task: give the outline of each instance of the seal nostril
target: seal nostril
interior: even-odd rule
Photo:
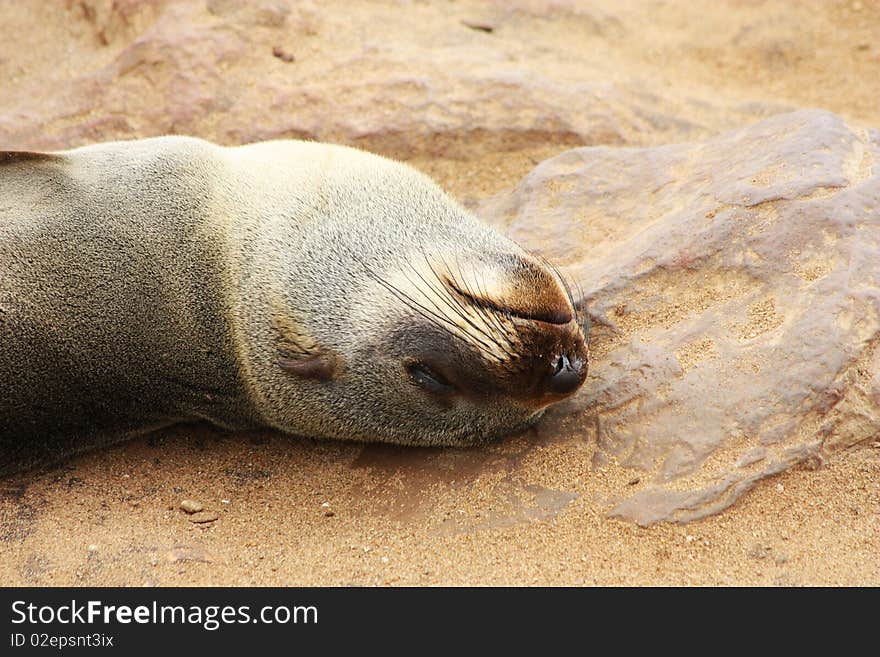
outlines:
[[[563,354],[559,356],[554,364],[554,368],[553,372],[555,376],[556,375],[565,369],[570,368],[570,364],[569,360],[567,356]]]
[[[547,382],[547,387],[550,392],[561,394],[567,394],[572,392],[578,388],[583,382],[584,376],[584,362],[578,359],[571,361],[568,356],[563,354],[558,357],[554,363],[552,373]]]

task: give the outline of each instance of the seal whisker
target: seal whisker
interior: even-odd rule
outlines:
[[[505,336],[508,346],[510,342],[509,331],[501,325],[497,317],[497,313],[490,310],[477,303],[471,303],[468,307],[476,311],[483,319],[487,324],[497,327],[499,334]],[[460,260],[456,256],[456,265],[461,279],[460,283],[455,277],[445,260],[444,263],[450,273],[453,285],[458,289],[455,291],[465,290],[466,294],[472,299],[478,298],[474,292],[468,285],[461,266]],[[493,335],[492,340],[495,345],[509,358],[515,358],[516,354],[510,351],[505,344],[502,344],[497,337]]]
[[[492,325],[499,329],[500,333],[507,335],[507,329],[501,325],[497,317],[497,311],[493,311],[478,303],[470,303],[468,307],[475,310],[487,323]],[[460,294],[463,289],[471,300],[478,297],[469,286],[463,272],[460,261],[456,256],[456,264],[461,280],[456,279],[450,268],[450,275],[453,285],[458,289],[454,290]],[[493,339],[498,347],[504,349],[503,345],[493,336]],[[459,303],[461,303],[460,298],[456,297]]]
[[[462,330],[460,326],[443,315],[434,312],[408,297],[412,302],[418,304],[420,308],[430,313],[434,317],[452,326],[456,329],[460,331]],[[483,351],[492,355],[499,360],[491,350],[491,346],[476,336],[468,335],[481,346]],[[418,287],[412,279],[405,273],[402,273],[412,285],[418,289]],[[442,312],[433,301],[431,303],[437,308],[438,312]],[[467,343],[467,342],[463,336],[457,336],[461,339]],[[449,332],[452,333],[449,329],[445,329]]]
[[[496,327],[500,335],[504,336],[508,346],[510,346],[512,338],[510,328],[513,327],[513,333],[518,336],[518,331],[515,325],[509,321],[511,314],[509,311],[483,306],[476,304],[486,321]],[[466,290],[470,296],[476,298],[488,298],[487,290],[481,289],[478,277],[475,281],[477,288],[478,297],[464,280]],[[516,358],[517,354],[508,349],[497,340],[496,343],[510,358]],[[508,324],[506,327],[502,322],[501,317],[508,319]],[[457,264],[461,273],[460,263]]]
[[[540,256],[541,262],[555,273],[564,287],[570,303],[575,312],[575,319],[584,332],[586,332],[585,322],[588,320],[588,315],[585,307],[583,303],[584,299],[583,289],[579,282],[575,280],[570,280],[562,274],[561,270],[542,256]],[[572,289],[573,284],[577,289],[577,300]]]
[[[509,359],[516,358],[516,354],[510,351],[505,344],[498,339],[498,335],[504,335],[509,345],[508,331],[498,320],[495,313],[479,304],[471,303],[465,305],[461,288],[467,289],[467,285],[458,282],[449,264],[442,255],[437,255],[443,263],[449,280],[444,280],[428,261],[428,266],[446,290],[446,296],[461,309],[463,313],[475,312],[481,317],[488,328],[495,328],[494,332],[482,331],[500,351]],[[459,261],[456,257],[456,265],[463,282],[465,278]],[[474,297],[473,293],[469,292],[471,297]]]
[[[551,263],[548,259],[541,255],[535,255],[540,260],[542,264],[555,273],[564,289],[573,310],[574,310],[576,322],[581,328],[585,335],[589,327],[584,323],[588,321],[588,315],[586,309],[583,304],[583,290],[579,282],[575,280],[570,280],[564,276],[559,268]],[[572,285],[576,286],[577,290],[577,301],[572,289]]]
[[[432,271],[441,284],[444,296],[444,300],[450,307],[454,307],[459,315],[465,317],[468,322],[481,332],[497,346],[502,347],[498,342],[497,336],[476,324],[470,319],[469,314],[475,310],[479,316],[483,318],[487,325],[489,324],[488,319],[483,313],[481,309],[470,304],[466,305],[459,294],[456,294],[457,290],[450,288],[448,281],[444,281],[442,277],[434,269],[429,263]],[[455,281],[454,277],[450,273],[449,277]]]
[[[460,340],[466,344],[473,344],[463,336],[443,325],[440,322],[446,323],[460,330],[460,329],[455,323],[444,317],[440,316],[426,308],[412,298],[404,292],[374,272],[364,263],[355,257],[361,263],[368,275],[369,275],[413,310],[428,320],[434,325]],[[498,360],[500,360],[485,343],[478,339],[475,339],[478,347],[487,354]]]
[[[370,268],[371,267],[354,253],[350,251],[349,256],[361,265],[365,272],[413,310],[415,310],[434,325],[450,334],[457,337],[461,337],[447,327],[442,325],[441,321],[459,328],[455,324],[444,317],[435,313],[417,302],[399,288],[388,281],[384,279]],[[407,275],[407,280],[416,287],[410,278]]]
[[[479,332],[487,338],[494,341],[494,337],[488,332],[473,321],[467,314],[465,308],[461,302],[451,295],[447,287],[443,285],[442,279],[431,263],[427,255],[422,253],[427,265],[440,284],[439,288],[428,281],[417,271],[413,265],[410,265],[416,273],[434,293],[443,300],[447,307],[470,326],[475,330]]]
[[[511,341],[510,332],[502,323],[501,317],[508,319],[513,315],[508,311],[496,311],[485,307],[484,314],[488,321],[494,324],[505,337],[509,346]],[[488,298],[488,291],[481,286],[481,282],[479,277],[475,277],[475,285],[477,292],[481,298]],[[512,353],[502,346],[511,358],[515,358],[515,353]],[[509,324],[514,328],[514,333],[519,335],[514,323]]]
[[[585,337],[588,335],[591,321],[589,315],[582,286],[576,281],[578,299],[574,307],[579,314],[578,323]]]
[[[466,306],[462,299],[460,294],[455,294],[461,286],[452,272],[451,268],[442,255],[439,255],[440,258],[443,263],[447,273],[447,280],[444,281],[442,277],[433,269],[429,261],[429,266],[440,281],[443,286],[447,291],[446,294],[452,301],[462,312],[466,313],[475,309],[473,303]],[[494,341],[496,337],[492,336],[491,339]]]
[[[492,336],[469,318],[462,310],[457,308],[448,301],[445,297],[446,293],[436,288],[425,279],[420,273],[416,273],[429,289],[439,296],[446,306],[473,329],[492,341]],[[432,299],[432,303],[439,313],[443,311]]]
[[[433,325],[455,338],[468,345],[473,344],[463,336],[444,325],[441,321],[449,324],[458,328],[455,324],[444,318],[438,316],[415,301],[404,292],[395,286],[380,278],[376,278],[377,281],[414,311],[429,321]],[[493,358],[498,358],[482,342],[478,340],[475,346],[482,351]]]

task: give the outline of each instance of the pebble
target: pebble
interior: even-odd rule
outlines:
[[[749,552],[749,556],[755,559],[765,559],[771,554],[772,550],[772,546],[767,545],[755,544]]]
[[[460,21],[463,25],[473,30],[480,31],[487,33],[493,33],[495,29],[494,25],[487,21],[479,20],[466,20],[468,19]]]
[[[198,524],[210,523],[216,521],[219,517],[217,513],[209,511],[200,511],[191,515],[188,519],[190,522]]]
[[[272,54],[277,58],[286,63],[290,63],[295,61],[295,56],[292,54],[287,52],[279,46],[275,46],[272,50]]]
[[[198,513],[204,510],[204,505],[197,501],[188,499],[184,499],[180,504],[180,509],[188,514],[193,514]]]

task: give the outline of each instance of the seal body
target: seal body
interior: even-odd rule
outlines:
[[[350,148],[305,142],[281,141],[226,148],[185,136],[101,144],[59,153],[0,152],[0,472],[8,472],[182,422],[205,420],[229,429],[264,427],[317,437],[417,444],[472,444],[533,421],[547,405],[575,391],[587,375],[584,331],[570,293],[556,272],[468,214],[424,176],[406,166]]]

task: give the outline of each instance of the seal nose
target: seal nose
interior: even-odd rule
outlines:
[[[554,362],[551,371],[545,381],[545,389],[551,393],[565,395],[572,393],[582,384],[586,376],[586,361],[577,357],[570,358],[565,354],[560,354]]]

